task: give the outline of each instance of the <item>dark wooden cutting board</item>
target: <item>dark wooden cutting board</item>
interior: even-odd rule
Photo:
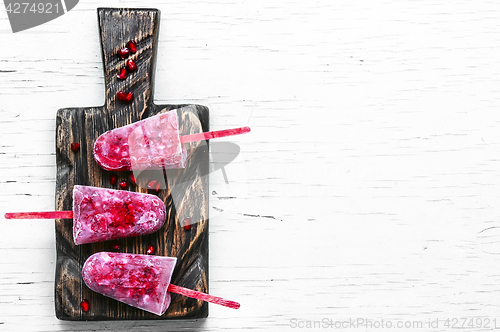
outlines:
[[[130,183],[130,172],[109,172],[101,169],[92,156],[93,145],[98,136],[108,130],[129,124],[168,110],[177,110],[179,117],[181,135],[209,130],[209,109],[199,105],[157,105],[153,103],[155,61],[160,15],[159,9],[131,9],[99,8],[97,12],[100,32],[106,92],[105,105],[97,107],[60,109],[57,114],[56,133],[56,158],[57,166],[56,189],[56,210],[72,210],[72,191],[75,184],[118,189],[118,184],[112,185],[109,180],[113,175],[118,177],[118,182],[128,180],[128,190],[159,195],[167,207],[167,221],[160,231],[149,235],[92,244],[74,245],[71,220],[55,220],[57,260],[55,283],[55,301],[56,317],[65,320],[106,320],[200,318],[209,316],[207,303],[172,293],[172,302],[166,313],[161,317],[129,306],[91,291],[82,281],[81,270],[84,262],[93,253],[105,251],[145,254],[149,245],[156,247],[156,255],[178,257],[171,283],[208,293],[208,142],[187,143],[188,156],[186,169],[144,172],[137,176],[137,186]],[[126,59],[120,59],[116,52],[130,40],[136,41],[138,51],[130,56],[138,66],[138,70],[122,81],[116,78],[119,69],[124,66]],[[118,101],[115,95],[119,90],[135,92],[135,100],[129,104]],[[165,187],[159,191],[148,189],[146,184],[152,179],[165,183]],[[86,298],[90,303],[90,310],[84,313],[79,303]],[[78,142],[81,147],[76,153],[70,149],[71,142]],[[193,226],[188,230],[182,226],[189,217]]]

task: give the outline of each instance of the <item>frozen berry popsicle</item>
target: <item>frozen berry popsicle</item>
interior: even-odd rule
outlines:
[[[165,205],[157,196],[127,191],[76,185],[73,191],[73,233],[75,245],[110,240],[121,238],[149,234],[158,231],[163,225],[166,218]]]
[[[162,200],[153,195],[139,193],[127,191],[93,187],[89,186],[75,185],[73,191],[73,211],[39,212],[30,212],[8,213],[4,215],[6,219],[73,219],[73,231],[74,243],[77,245],[153,233],[159,230],[165,222],[166,218],[165,206]]]
[[[198,299],[222,305],[236,309],[240,307],[239,303],[170,284],[171,279],[176,262],[176,258],[159,256],[132,254],[121,253],[99,252],[89,257],[84,264],[82,271],[83,280],[88,287],[94,291],[140,309],[148,311],[157,315],[163,315],[171,302],[170,292],[188,296]]]
[[[108,131],[98,137],[94,145],[93,154],[95,159],[101,167],[109,171],[114,170],[119,171],[137,169],[141,169],[184,168],[187,154],[185,148],[181,143],[178,128],[178,118],[176,110],[172,110],[131,124]]]
[[[99,136],[94,144],[93,153],[95,159],[102,168],[109,171],[121,171],[167,169],[182,168],[186,166],[187,153],[183,143],[241,134],[249,132],[251,128],[247,127],[179,136],[179,121],[176,110],[171,110],[131,124],[108,131]]]
[[[177,258],[145,255],[99,252],[89,257],[84,264],[82,271],[83,279],[85,283],[91,290],[138,308],[151,312],[158,315],[162,315],[169,306],[171,299],[170,295],[167,291]]]

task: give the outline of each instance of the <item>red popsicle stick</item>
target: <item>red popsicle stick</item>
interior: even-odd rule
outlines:
[[[236,302],[228,300],[190,289],[170,284],[168,287],[167,291],[178,294],[193,298],[204,301],[228,307],[234,309],[238,309],[240,306],[240,304]]]
[[[10,213],[6,213],[5,216],[6,219],[73,219],[73,211],[54,211],[52,212],[26,212]]]
[[[239,128],[229,129],[217,131],[205,132],[194,134],[181,136],[180,139],[181,143],[185,143],[205,140],[224,137],[229,136],[238,135],[250,132],[251,129],[248,127],[243,127]]]

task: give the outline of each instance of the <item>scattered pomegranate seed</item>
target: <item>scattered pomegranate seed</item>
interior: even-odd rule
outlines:
[[[76,142],[72,142],[70,146],[71,150],[75,152],[79,150],[80,146],[80,144]]]
[[[137,52],[137,46],[135,41],[131,40],[127,43],[127,48],[129,49],[130,53],[134,54],[135,53]]]
[[[134,96],[133,92],[129,92],[126,97],[125,100],[128,103],[132,102]]]
[[[133,173],[131,173],[129,178],[130,178],[131,183],[135,185],[137,184],[136,181],[135,177]]]
[[[126,65],[126,69],[127,67],[128,72],[133,72],[137,70],[137,66],[133,60],[129,59],[128,61],[127,59]]]
[[[126,93],[122,91],[118,91],[116,95],[118,99],[123,101],[125,100],[127,95]]]
[[[152,181],[148,182],[147,187],[149,189],[154,189],[157,182],[156,180],[150,180]]]
[[[134,95],[133,92],[130,92],[126,93],[122,91],[118,91],[116,96],[118,97],[116,98],[122,101],[127,101],[125,102],[130,103],[133,99]]]
[[[127,57],[129,54],[129,49],[125,47],[125,48],[120,49],[118,52],[118,56],[123,59]]]
[[[128,185],[127,181],[121,181],[119,185],[121,187],[119,188],[126,189]]]
[[[190,230],[191,228],[191,217],[190,219],[189,217],[185,219],[185,224],[184,229],[186,230]]]
[[[84,299],[80,304],[81,308],[84,312],[87,312],[90,308],[90,303],[88,299]]]
[[[117,78],[122,80],[127,78],[127,69],[126,67],[122,67],[119,73],[118,75],[117,73]]]
[[[161,187],[161,183],[159,181],[156,186],[156,191],[158,192]]]
[[[117,243],[116,242],[113,246],[113,249],[116,250],[120,250],[120,245]]]
[[[152,255],[155,254],[156,251],[154,246],[150,245],[150,247],[149,245],[146,252],[148,255]]]
[[[111,176],[110,180],[110,184],[112,185],[116,185],[118,179],[117,176],[113,176],[115,175]]]

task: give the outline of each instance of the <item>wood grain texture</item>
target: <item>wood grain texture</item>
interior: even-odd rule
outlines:
[[[198,133],[209,129],[208,108],[197,105],[155,105],[152,101],[153,94],[156,46],[158,37],[159,11],[142,9],[120,9],[100,8],[98,12],[101,42],[105,75],[106,101],[102,107],[60,109],[57,114],[56,139],[56,158],[57,166],[56,189],[56,210],[72,210],[72,191],[75,184],[112,188],[109,178],[113,175],[118,176],[118,183],[125,179],[129,184],[128,190],[156,194],[166,203],[167,219],[162,229],[154,234],[112,241],[75,246],[73,242],[72,223],[67,220],[56,220],[56,239],[57,259],[55,279],[55,305],[57,318],[68,320],[106,320],[192,318],[207,317],[209,308],[206,303],[181,296],[173,296],[171,305],[161,317],[129,306],[96,293],[87,288],[81,277],[81,269],[85,261],[91,254],[101,251],[114,251],[113,244],[119,244],[121,252],[145,254],[148,246],[154,245],[157,255],[177,257],[178,261],[172,279],[172,283],[204,292],[208,292],[208,176],[208,147],[206,142],[187,143],[188,157],[185,169],[161,171],[134,172],[137,185],[130,183],[131,172],[109,172],[100,168],[93,158],[93,145],[98,136],[111,129],[123,126],[162,112],[176,109],[179,116],[179,130],[181,134]],[[138,45],[137,53],[131,56],[138,65],[138,70],[123,81],[116,79],[116,74],[126,61],[116,55],[118,50],[129,40],[135,40]],[[129,104],[118,101],[115,96],[119,90],[134,91],[136,99]],[[79,304],[85,298],[91,302],[92,310],[83,313]],[[148,189],[147,182],[155,180],[163,186],[159,191]],[[190,218],[194,226],[188,231],[183,228],[185,218]],[[70,149],[71,142],[79,142],[81,147],[76,153]]]
[[[444,326],[445,319],[490,318],[490,328],[468,327],[466,331],[491,331],[493,319],[500,320],[500,237],[500,111],[500,1],[393,0],[290,0],[214,1],[150,0],[146,5],[162,10],[158,49],[155,102],[159,104],[193,103],[209,105],[211,131],[249,125],[252,133],[224,140],[239,145],[240,153],[225,169],[227,183],[221,170],[210,173],[210,293],[242,303],[237,311],[209,304],[210,316],[201,320],[71,322],[54,318],[53,280],[56,261],[53,221],[0,221],[3,236],[0,242],[0,324],[0,331],[204,331],[332,331],[336,328],[292,328],[291,319],[304,321],[366,319],[390,321],[423,321],[440,318],[440,328],[376,329],[382,331],[458,331]],[[55,180],[55,112],[63,106],[103,105],[105,90],[95,11],[102,1],[85,0],[63,17],[25,33],[12,34],[5,14],[0,10],[0,33],[6,46],[0,54],[0,211],[54,210]],[[137,6],[131,0],[107,0],[106,6]],[[361,326],[350,331],[375,331]]]

